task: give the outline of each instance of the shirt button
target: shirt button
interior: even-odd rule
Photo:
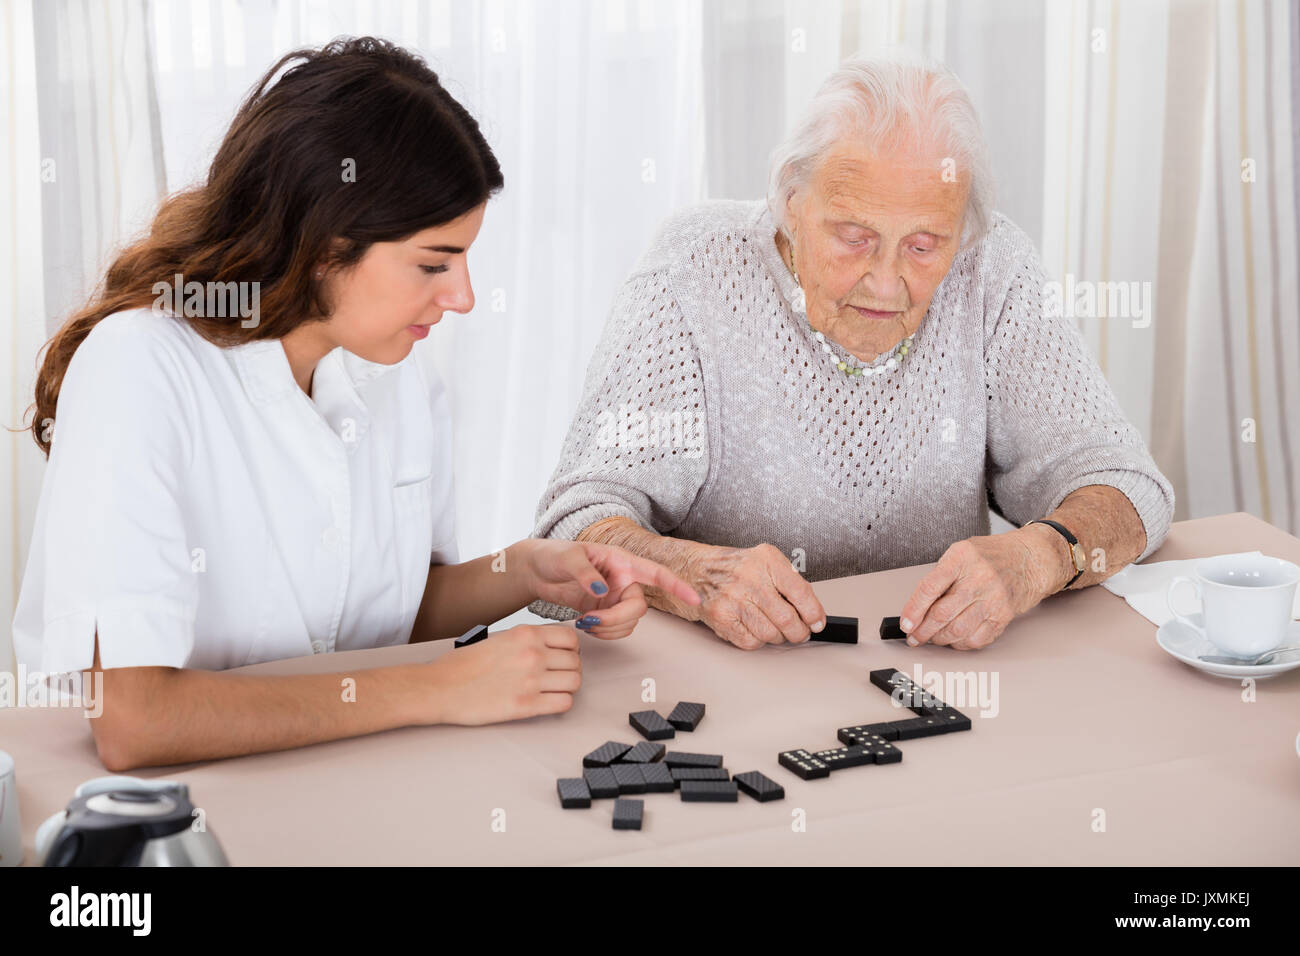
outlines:
[[[325,549],[332,552],[338,548],[340,541],[340,531],[335,527],[331,527],[326,529],[322,535],[322,544]]]
[[[325,646],[323,642],[317,641],[312,641],[312,649],[315,654],[320,654],[325,652]]]

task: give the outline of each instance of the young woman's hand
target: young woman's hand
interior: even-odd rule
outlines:
[[[616,639],[629,635],[648,608],[641,585],[653,586],[690,605],[699,605],[700,597],[690,586],[665,567],[615,546],[580,541],[576,542],[547,539],[527,539],[516,546],[524,562],[524,571],[529,587],[539,598],[584,612],[576,626],[601,639]]]
[[[427,697],[430,706],[419,722],[482,725],[568,711],[582,682],[578,631],[569,623],[543,625],[522,625],[491,634],[487,639],[463,648],[453,649],[425,666],[435,685],[434,692]]]

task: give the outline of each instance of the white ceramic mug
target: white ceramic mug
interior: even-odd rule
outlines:
[[[1192,577],[1178,576],[1171,581],[1167,594],[1169,609],[1178,620],[1197,631],[1228,656],[1247,658],[1256,656],[1284,644],[1290,626],[1296,589],[1300,579],[1300,567],[1288,561],[1264,555],[1254,556],[1223,555],[1198,562]],[[1189,584],[1195,589],[1203,607],[1202,622],[1180,612],[1174,605],[1175,590],[1182,584]]]
[[[22,834],[19,813],[14,762],[9,754],[0,750],[0,867],[17,866],[21,864],[23,856]]]

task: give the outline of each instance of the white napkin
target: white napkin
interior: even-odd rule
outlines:
[[[1194,568],[1203,558],[1150,563],[1141,565],[1131,564],[1103,582],[1101,586],[1125,599],[1128,604],[1154,624],[1160,627],[1174,618],[1168,606],[1167,595],[1170,582],[1178,575],[1192,576]],[[1180,588],[1176,598],[1180,611],[1186,614],[1195,613],[1195,598],[1190,588]],[[1293,618],[1300,618],[1300,589],[1298,589],[1292,613]],[[1261,551],[1231,553],[1236,557],[1261,556]]]

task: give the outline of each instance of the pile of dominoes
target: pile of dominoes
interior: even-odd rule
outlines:
[[[805,780],[828,777],[832,771],[863,765],[899,763],[904,753],[892,742],[968,730],[972,728],[971,719],[923,689],[904,674],[893,668],[870,671],[870,682],[888,693],[917,716],[893,721],[872,723],[840,728],[836,735],[844,746],[811,752],[805,749],[783,751],[778,758],[779,764]]]
[[[681,701],[666,718],[654,710],[629,713],[629,724],[646,739],[634,745],[611,740],[583,757],[583,777],[558,779],[557,788],[562,808],[590,808],[593,799],[614,797],[613,829],[641,829],[645,800],[623,796],[627,794],[680,791],[682,802],[737,802],[740,790],[761,802],[784,798],[784,788],[757,770],[730,776],[721,755],[670,751],[659,741],[674,738],[678,731],[693,732],[705,716],[705,704]]]
[[[670,751],[659,741],[674,738],[678,731],[693,732],[705,716],[705,704],[681,701],[666,718],[654,710],[629,713],[629,724],[646,739],[634,745],[610,740],[583,757],[583,777],[558,779],[557,788],[562,808],[590,808],[593,799],[614,798],[613,828],[641,830],[645,801],[624,795],[680,791],[682,802],[737,802],[740,791],[761,802],[784,799],[784,787],[757,770],[729,776],[721,755]],[[902,762],[903,752],[892,742],[972,729],[971,719],[929,693],[895,668],[870,671],[870,681],[917,715],[911,718],[839,728],[837,736],[844,746],[814,751],[801,749],[780,752],[778,763],[806,781],[830,776],[830,772],[856,766]]]

